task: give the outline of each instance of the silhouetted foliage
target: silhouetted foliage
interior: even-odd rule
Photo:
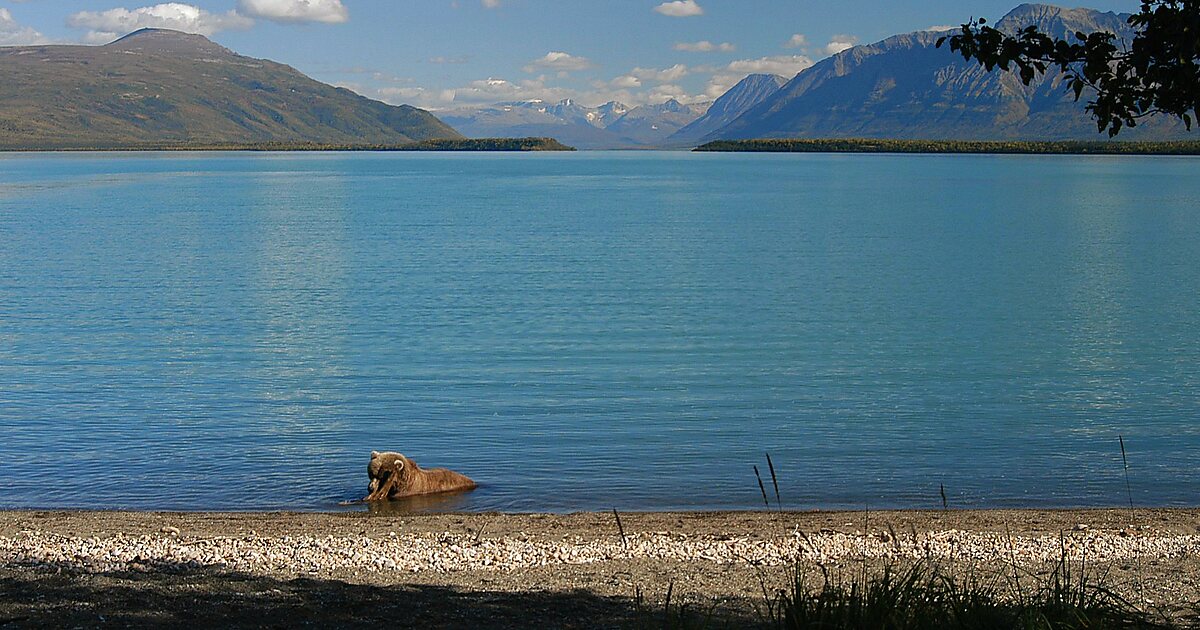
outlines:
[[[1109,32],[1077,33],[1069,40],[1057,39],[1039,31],[1036,26],[1029,26],[1011,35],[986,25],[986,19],[973,19],[962,25],[962,33],[938,39],[938,47],[947,41],[951,50],[961,53],[965,59],[977,61],[987,69],[1013,70],[1027,86],[1036,76],[1056,67],[1067,76],[1067,85],[1078,101],[1087,87],[1094,91],[1094,100],[1088,103],[1087,110],[1096,119],[1099,131],[1115,136],[1125,127],[1135,127],[1140,119],[1155,114],[1164,114],[1180,118],[1190,130],[1194,118],[1200,118],[1200,20],[1200,0],[1142,0],[1140,11],[1129,17],[1128,24],[1137,32],[1131,42],[1124,42]]]

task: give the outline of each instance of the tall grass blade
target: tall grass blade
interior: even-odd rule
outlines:
[[[674,580],[673,578],[669,583],[664,606],[664,628],[671,628],[671,602],[673,594]]]
[[[765,490],[765,486],[757,465],[754,465],[753,467],[764,502],[764,504],[769,510],[769,501]]]
[[[1125,447],[1122,435],[1119,435],[1119,440],[1123,462],[1125,479],[1126,483],[1128,500],[1130,509],[1134,509],[1130,482],[1128,461]]]
[[[613,512],[624,549],[628,552],[628,545],[627,540],[619,514],[615,507],[613,508]]]
[[[780,493],[776,473],[770,454],[766,452],[766,457],[777,501],[777,509],[782,512]]]

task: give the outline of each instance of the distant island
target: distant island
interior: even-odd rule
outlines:
[[[156,144],[125,144],[70,146],[39,146],[35,144],[6,147],[0,144],[0,151],[26,152],[49,151],[109,151],[113,152],[136,151],[259,151],[263,152],[282,151],[366,151],[389,152],[393,151],[502,152],[576,151],[574,147],[565,145],[552,138],[485,138],[477,139],[456,138],[452,139],[433,139],[416,142],[393,144],[358,144],[279,142],[194,144],[180,143]]]
[[[696,152],[765,152],[788,153],[917,153],[992,154],[1086,154],[1109,155],[1200,155],[1200,141],[977,141],[852,139],[754,139],[750,140],[719,140],[710,142],[695,148]]]
[[[458,139],[433,139],[391,147],[382,147],[377,150],[412,151],[454,151],[507,152],[570,151],[576,151],[574,147],[563,144],[554,138],[544,137],[530,137],[526,138],[480,138]]]

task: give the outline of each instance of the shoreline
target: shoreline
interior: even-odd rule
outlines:
[[[155,520],[194,520],[198,523],[251,523],[305,525],[334,523],[339,519],[388,520],[433,523],[490,520],[509,522],[563,521],[577,524],[584,520],[609,519],[615,525],[614,511],[625,522],[633,522],[640,518],[654,522],[675,519],[690,523],[771,523],[787,521],[799,526],[825,524],[849,516],[854,523],[885,524],[889,522],[922,527],[944,522],[969,529],[997,527],[997,523],[1017,525],[1014,531],[1051,531],[1045,527],[1085,524],[1090,520],[1109,525],[1125,521],[1153,520],[1174,530],[1194,523],[1194,532],[1200,534],[1200,506],[1072,507],[887,508],[875,509],[842,508],[672,509],[667,510],[637,509],[574,510],[570,511],[426,510],[403,501],[386,501],[375,504],[356,501],[321,508],[207,509],[159,509],[68,507],[36,507],[0,508],[0,537],[24,519],[49,520],[57,524],[87,525],[89,520],[136,525]]]
[[[198,621],[186,618],[198,599],[206,606],[233,607],[208,621],[220,626],[306,620],[308,613],[329,624],[365,623],[393,605],[422,611],[417,617],[430,626],[471,625],[511,617],[508,627],[579,625],[578,610],[591,610],[585,620],[636,620],[639,592],[650,606],[660,605],[669,586],[682,601],[719,605],[737,625],[750,624],[765,591],[784,587],[789,569],[846,571],[925,562],[983,574],[1040,574],[1063,555],[1106,575],[1122,592],[1147,606],[1183,609],[1200,601],[1200,509],[1122,509],[844,512],[621,512],[621,526],[610,513],[536,514],[464,513],[437,514],[42,511],[0,511],[0,619],[26,619],[16,625],[101,625],[98,618],[133,625],[152,609],[154,624]],[[297,609],[296,602],[335,602],[328,612]]]

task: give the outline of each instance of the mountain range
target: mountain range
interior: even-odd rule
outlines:
[[[204,145],[274,143],[361,144],[400,144],[431,139],[463,137],[430,113],[410,106],[392,106],[314,80],[287,65],[241,56],[201,36],[160,29],[144,29],[104,46],[51,45],[26,47],[0,47],[0,147],[79,148],[129,147],[167,144]]]
[[[752,74],[746,77],[715,101],[705,114],[674,133],[666,140],[666,144],[681,146],[697,144],[711,134],[718,132],[729,125],[747,111],[769,98],[779,91],[788,81],[785,77],[769,74]]]
[[[392,145],[435,139],[548,137],[583,149],[686,148],[714,140],[761,138],[880,138],[936,140],[1100,140],[1096,125],[1084,109],[1088,92],[1078,103],[1067,90],[1063,74],[1052,70],[1025,86],[1013,73],[986,70],[935,43],[950,32],[919,31],[844,50],[788,78],[766,74],[750,74],[712,103],[685,104],[675,100],[633,108],[614,101],[592,108],[569,99],[554,103],[534,100],[439,112],[438,116],[408,105],[393,106],[312,79],[285,64],[239,55],[201,36],[160,29],[143,29],[104,46],[49,45],[0,48],[0,148],[91,148],[265,144]],[[1133,37],[1125,14],[1023,3],[995,24],[1009,33],[1031,25],[1060,39],[1078,32],[1109,31],[1128,43]],[[1194,139],[1176,120],[1158,116],[1122,132],[1121,140]]]
[[[810,67],[727,124],[700,137],[699,141],[758,138],[865,138],[987,140],[1103,140],[1084,108],[1089,94],[1077,102],[1065,86],[1063,73],[1051,71],[1026,86],[1012,72],[988,71],[935,43],[949,32],[922,31],[892,37],[873,44],[850,48]],[[1081,32],[1109,31],[1129,43],[1135,34],[1127,24],[1128,14],[1105,13],[1088,9],[1067,9],[1046,5],[1024,3],[996,23],[996,28],[1011,33],[1030,24],[1059,39]],[[1121,140],[1176,139],[1188,137],[1181,123],[1165,118],[1144,120],[1137,128],[1121,132]]]
[[[553,137],[566,144],[583,149],[611,149],[656,147],[679,130],[706,113],[709,103],[684,105],[673,99],[661,104],[630,107],[614,101],[595,107],[587,107],[568,99],[553,104],[540,100],[506,102],[479,108],[467,108],[437,112],[441,119],[469,137],[513,137],[542,136]]]
[[[615,148],[625,146],[683,148],[714,140],[762,138],[873,138],[946,140],[1103,140],[1085,109],[1088,92],[1078,102],[1067,89],[1063,73],[1052,70],[1025,86],[1014,73],[986,70],[936,42],[952,33],[945,31],[918,31],[851,48],[816,63],[790,79],[766,74],[749,75],[709,106],[694,107],[685,116],[674,113],[684,107],[677,104],[633,109],[614,121],[601,123],[578,116],[571,118],[541,104],[507,104],[470,113],[447,114],[445,119],[468,135],[557,135],[585,148]],[[1024,3],[995,23],[998,29],[1011,33],[1030,25],[1061,40],[1079,32],[1108,31],[1127,43],[1134,38],[1125,14]],[[1137,128],[1124,130],[1120,137],[1126,140],[1173,140],[1193,138],[1176,120],[1162,117],[1143,120]],[[510,113],[524,109],[542,112],[533,125],[508,127]],[[675,125],[674,133],[663,133]]]

